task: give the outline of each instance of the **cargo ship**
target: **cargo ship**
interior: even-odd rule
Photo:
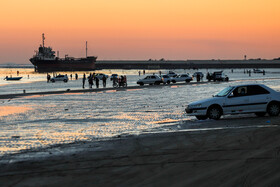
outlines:
[[[59,57],[55,55],[55,51],[53,51],[51,47],[45,47],[45,37],[43,32],[42,37],[42,46],[41,44],[38,50],[39,51],[35,51],[35,55],[31,58],[30,57],[30,61],[34,66],[35,72],[46,72],[67,71],[88,71],[95,70],[96,68],[95,64],[97,57],[98,56],[87,56],[87,41],[86,44],[86,57],[84,58],[80,58],[68,57],[68,55],[65,55],[65,58],[59,58]]]

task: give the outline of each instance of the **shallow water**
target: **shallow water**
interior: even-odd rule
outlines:
[[[271,79],[274,78],[280,78],[280,69],[268,70],[265,76],[261,74],[252,74],[251,78],[241,70],[225,71],[233,82],[212,83],[208,84],[176,85],[171,86],[142,88],[124,91],[112,91],[88,93],[47,95],[39,96],[30,96],[8,100],[0,100],[1,107],[7,107],[17,112],[0,115],[0,155],[18,152],[22,150],[45,147],[50,145],[102,138],[108,138],[122,134],[140,134],[151,130],[155,128],[160,129],[170,125],[184,123],[189,120],[194,120],[194,118],[186,116],[184,111],[185,107],[189,102],[209,97],[229,85],[253,83],[261,83],[271,87],[280,91],[279,83],[280,79]],[[21,93],[22,89],[33,91],[45,91],[73,89],[81,89],[81,80],[71,80],[67,83],[46,83],[45,74],[30,74],[31,83],[24,79],[20,82],[7,83],[2,81],[2,86],[0,88],[0,94],[15,93]],[[138,71],[126,71],[118,70],[117,73],[128,75],[128,82],[130,86],[135,85],[138,78]],[[18,112],[21,106],[24,111]],[[183,69],[176,72],[185,72]],[[152,73],[157,71],[151,71],[147,73]],[[192,73],[195,71],[186,71]]]

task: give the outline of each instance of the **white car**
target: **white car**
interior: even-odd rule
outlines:
[[[174,72],[172,71],[169,71],[167,75],[170,77],[174,77],[178,75]]]
[[[161,76],[160,76],[162,80],[163,84],[170,84],[172,79],[167,75],[163,75]]]
[[[103,76],[105,76],[107,80],[108,76],[108,75],[101,73],[97,73],[99,74],[95,74],[95,78],[99,78],[97,79],[102,80],[103,78]]]
[[[220,115],[233,114],[254,113],[258,116],[263,116],[267,113],[271,116],[278,116],[280,111],[280,93],[264,85],[260,84],[252,84],[248,85],[229,86],[221,91],[216,95],[211,98],[198,101],[190,103],[185,110],[188,115],[193,116],[200,120],[209,118],[218,120],[222,116]]]
[[[137,82],[137,84],[140,84],[138,85],[143,86],[145,84],[153,85],[154,84],[158,85],[163,82],[162,81],[162,80],[159,76],[155,75],[149,75],[151,76],[147,76],[143,79],[139,79]]]
[[[177,77],[172,77],[171,83],[172,81],[172,83],[181,82],[189,82],[193,80],[193,78],[188,75],[190,74],[182,74],[180,75],[175,76]]]
[[[67,75],[57,75],[57,76],[50,79],[50,81],[54,83],[54,82],[59,81],[69,82],[67,81],[69,80]]]

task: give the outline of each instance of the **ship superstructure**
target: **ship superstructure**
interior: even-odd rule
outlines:
[[[31,58],[30,57],[30,61],[34,66],[36,72],[45,72],[66,71],[87,71],[94,70],[95,68],[95,64],[97,57],[95,56],[87,56],[87,41],[86,44],[86,57],[84,58],[79,58],[69,57],[65,54],[65,58],[60,58],[55,56],[55,51],[50,47],[45,47],[45,37],[43,32],[42,37],[42,46],[41,44],[38,50],[39,51],[35,51],[35,55]]]

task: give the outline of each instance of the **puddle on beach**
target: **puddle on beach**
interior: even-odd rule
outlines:
[[[0,106],[0,117],[7,116],[13,114],[24,113],[29,110],[32,110],[32,108],[28,106]]]

